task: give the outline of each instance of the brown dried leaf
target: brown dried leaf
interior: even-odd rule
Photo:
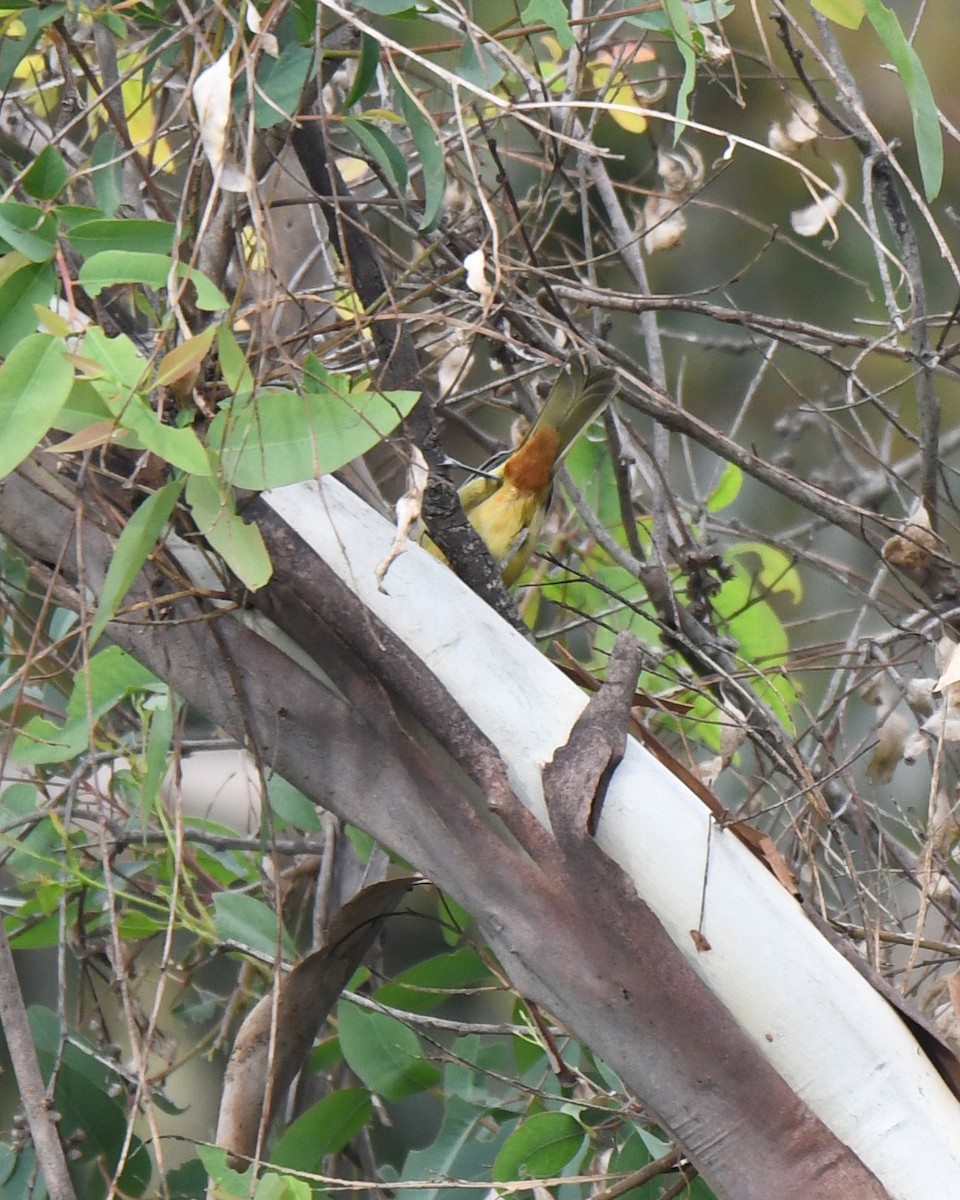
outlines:
[[[264,996],[244,1020],[235,1040],[225,1074],[216,1139],[228,1152],[228,1162],[241,1169],[255,1153],[266,1103],[271,1107],[266,1123],[267,1128],[295,1075],[302,1067],[320,1027],[376,937],[384,917],[393,912],[419,877],[406,876],[373,884],[361,890],[335,914],[324,946],[304,960],[280,982],[278,991]],[[274,1003],[278,1004],[276,1027],[281,1034],[274,1039],[271,1076],[271,1033]]]
[[[921,501],[907,519],[901,533],[893,535],[883,546],[882,557],[887,564],[911,574],[930,566],[943,549],[943,542],[933,529],[929,514]]]

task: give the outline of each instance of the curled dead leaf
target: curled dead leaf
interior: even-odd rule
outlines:
[[[904,757],[904,748],[912,729],[911,724],[903,714],[895,711],[890,713],[882,723],[878,732],[878,740],[867,767],[867,774],[873,783],[885,784],[890,782],[897,767]]]
[[[935,708],[934,693],[937,683],[936,679],[926,677],[908,681],[906,687],[904,697],[911,710],[919,717],[925,718],[931,715]]]
[[[245,1019],[237,1035],[225,1073],[216,1137],[217,1144],[227,1150],[227,1163],[242,1170],[255,1152],[262,1125],[266,1131],[292,1080],[299,1071],[325,1018],[378,934],[382,920],[397,908],[407,891],[419,881],[417,876],[405,876],[364,887],[332,919],[325,946],[306,958],[279,982],[279,987],[261,999]],[[281,1037],[271,1038],[272,1028],[282,1031]],[[279,1008],[274,1019],[274,1004]]]
[[[847,184],[846,175],[842,168],[835,162],[834,167],[837,183],[834,189],[822,192],[815,191],[811,184],[805,179],[813,197],[813,203],[805,208],[794,211],[791,215],[791,224],[795,232],[800,236],[809,237],[817,236],[824,228],[830,226],[834,241],[840,236],[834,220],[845,203]]]
[[[779,153],[788,155],[792,154],[802,145],[815,139],[819,133],[819,114],[809,99],[792,100],[793,112],[785,127],[778,121],[772,124],[768,133],[768,145]]]
[[[945,694],[949,704],[956,704],[960,690],[960,644],[952,644],[952,647],[941,670],[941,674],[934,686],[933,691]]]
[[[224,190],[242,192],[246,190],[246,181],[242,171],[229,157],[227,151],[227,134],[231,115],[232,83],[229,50],[198,76],[193,85],[192,97],[200,128],[201,143],[216,180]]]
[[[644,204],[640,228],[644,249],[649,253],[671,248],[679,244],[687,227],[684,204],[704,183],[704,166],[702,156],[692,147],[685,151],[673,150],[659,150],[657,159],[661,190],[648,196]]]
[[[943,542],[933,529],[930,517],[925,505],[920,501],[907,519],[901,532],[890,537],[882,548],[882,557],[887,564],[913,575],[931,565],[936,557],[942,554]]]
[[[471,349],[465,339],[456,338],[449,341],[449,346],[438,360],[437,376],[438,384],[438,393],[441,398],[451,395],[465,373],[465,368],[470,357]]]
[[[480,297],[485,304],[493,300],[493,290],[486,276],[486,258],[483,250],[478,248],[465,256],[463,263],[466,273],[466,283],[468,288]]]
[[[425,458],[417,446],[411,443],[410,450],[411,457],[408,474],[409,483],[407,491],[396,503],[397,530],[390,549],[385,559],[377,566],[376,573],[378,587],[382,589],[384,578],[392,563],[407,548],[411,529],[419,523],[429,471]]]

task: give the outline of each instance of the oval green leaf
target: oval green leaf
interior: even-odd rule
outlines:
[[[579,1153],[585,1138],[584,1128],[572,1115],[562,1112],[548,1112],[534,1115],[522,1123],[507,1139],[497,1156],[493,1167],[492,1178],[499,1182],[529,1178],[552,1177],[558,1175],[569,1162]]]
[[[120,535],[103,584],[99,603],[90,628],[88,644],[92,647],[113,616],[166,526],[182,488],[182,481],[173,481],[148,497],[133,514]]]
[[[445,187],[445,168],[443,143],[436,129],[409,92],[398,81],[396,91],[401,112],[409,127],[421,163],[424,194],[424,212],[419,228],[422,233],[434,228],[442,212]]]
[[[37,207],[14,201],[0,202],[0,238],[11,248],[17,250],[32,262],[48,262],[53,256],[56,241],[57,227],[54,218]]]
[[[276,955],[278,919],[277,913],[265,903],[253,896],[232,892],[214,893],[214,927],[219,941],[239,943],[272,958]],[[290,958],[295,957],[295,949],[286,930],[282,928],[281,933],[283,954]]]
[[[363,1009],[342,1000],[338,1007],[340,1046],[347,1063],[370,1090],[389,1100],[394,1100],[426,1090],[438,1082],[440,1074],[436,1067],[425,1058],[418,1039],[411,1029],[392,1016]]]
[[[32,451],[51,426],[69,396],[74,376],[73,368],[66,359],[63,343],[46,334],[32,334],[17,345],[0,368],[0,429],[4,430],[0,443],[0,479],[16,468]]]
[[[278,1166],[300,1171],[318,1171],[322,1169],[324,1155],[341,1151],[371,1118],[373,1109],[370,1095],[365,1088],[353,1087],[331,1093],[310,1108],[286,1129],[271,1154],[271,1161]]]
[[[224,478],[237,487],[258,491],[299,482],[332,472],[369,450],[393,430],[418,400],[419,392],[374,393],[370,392],[349,393],[332,388],[326,392],[302,394],[278,390],[264,390],[251,402],[223,410],[211,422],[208,445],[220,458]]]
[[[67,184],[70,175],[59,151],[54,145],[48,145],[40,153],[23,176],[22,185],[27,194],[36,199],[43,200],[53,200]]]
[[[171,255],[174,244],[175,226],[169,222],[137,219],[119,220],[90,220],[72,229],[68,236],[70,242],[85,258],[106,251],[127,251],[166,255]]]
[[[55,278],[52,264],[48,262],[31,262],[20,256],[16,256],[17,261],[26,264],[4,275],[0,284],[0,356],[8,354],[17,345],[37,330],[36,305],[46,306],[54,293]]]
[[[187,486],[186,499],[198,529],[208,543],[224,560],[231,570],[249,590],[254,591],[267,584],[273,570],[269,555],[258,527],[245,521],[237,514],[229,487],[222,490],[213,479],[191,474]]]
[[[171,258],[163,254],[116,250],[107,250],[95,254],[84,263],[79,273],[79,282],[91,296],[97,296],[104,288],[126,283],[141,283],[159,290],[167,287],[172,264]],[[198,271],[178,262],[175,266],[177,277],[189,279],[195,286],[197,294],[197,305],[200,309],[211,311],[229,307],[229,303],[223,294],[214,284]]]

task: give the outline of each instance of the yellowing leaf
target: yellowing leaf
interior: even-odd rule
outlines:
[[[116,421],[112,419],[108,420],[97,421],[65,439],[47,448],[47,452],[59,455],[83,451],[109,443],[115,436],[119,432]]]
[[[846,28],[858,29],[864,15],[864,6],[862,0],[812,0],[812,7],[829,19]]]
[[[748,554],[756,556],[760,561],[760,569],[756,574],[756,581],[764,589],[772,593],[786,592],[795,603],[799,603],[803,597],[803,588],[802,581],[791,556],[779,549],[762,542],[750,541],[734,544],[727,552],[727,556],[734,559],[739,559]]]
[[[155,382],[156,386],[170,385],[184,379],[192,373],[196,372],[211,347],[217,326],[212,324],[199,334],[187,339],[164,356],[159,365]]]
[[[13,78],[33,82],[41,78],[46,68],[46,63],[43,55],[34,53],[25,56],[13,70]]]
[[[707,501],[707,511],[716,512],[728,507],[737,497],[741,489],[743,480],[743,472],[736,464],[728,462],[725,466],[717,485]]]
[[[622,107],[612,107],[609,114],[615,122],[626,131],[632,133],[641,133],[646,130],[648,123],[646,117],[639,111],[633,113],[625,111]],[[607,99],[611,105],[624,106],[631,108],[637,107],[636,95],[630,86],[624,86],[615,90],[612,94],[608,93]]]
[[[151,159],[163,172],[172,172],[175,166],[172,148],[165,137],[157,134],[154,105],[149,91],[144,82],[143,73],[140,72],[121,83],[121,94],[129,132],[134,146],[145,157]]]

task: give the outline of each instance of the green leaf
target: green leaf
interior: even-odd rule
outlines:
[[[230,391],[235,402],[247,400],[254,389],[254,381],[244,353],[228,325],[224,323],[219,328],[217,336],[219,360],[223,379]]]
[[[17,250],[32,262],[47,262],[53,257],[57,233],[57,225],[53,216],[34,206],[10,200],[0,203],[0,237],[10,248]]]
[[[306,796],[281,776],[273,773],[267,783],[269,806],[282,825],[289,825],[303,832],[317,832],[322,828],[316,806]]]
[[[146,732],[146,751],[144,755],[144,771],[140,781],[141,795],[141,814],[144,824],[158,797],[161,785],[168,769],[170,750],[173,739],[177,705],[168,687],[163,693],[159,692],[149,697],[148,703],[140,707],[145,720],[149,714],[149,720]]]
[[[236,512],[232,490],[225,486],[220,486],[213,479],[194,474],[190,476],[187,485],[186,498],[199,532],[247,588],[254,591],[265,585],[271,577],[273,570],[269,555],[258,527],[243,520]]]
[[[103,368],[101,378],[111,381],[123,392],[134,392],[144,381],[148,364],[131,339],[123,333],[110,338],[99,326],[94,326],[84,336],[81,351],[83,357]],[[87,375],[91,378],[99,378],[88,370]]]
[[[56,418],[52,427],[69,434],[73,434],[86,430],[95,423],[112,420],[112,414],[95,387],[87,380],[76,378],[67,401]]]
[[[385,133],[369,120],[363,117],[343,116],[342,124],[352,133],[364,151],[381,166],[399,196],[403,197],[407,186],[408,174],[406,161],[401,151]]]
[[[418,400],[418,392],[377,393],[339,391],[340,380],[333,378],[339,390],[301,395],[274,389],[263,390],[254,400],[222,410],[210,424],[208,446],[220,455],[223,477],[237,487],[256,491],[310,479],[336,470],[367,451],[391,432]]]
[[[48,145],[39,154],[23,177],[22,186],[29,196],[41,200],[54,200],[69,180],[69,172],[59,151],[54,145]]]
[[[304,1180],[274,1172],[268,1170],[258,1182],[254,1194],[253,1200],[310,1200],[313,1194],[309,1184]]]
[[[719,482],[707,501],[707,512],[717,512],[729,506],[738,496],[742,486],[743,478],[743,471],[732,462],[727,462],[723,470]]]
[[[142,283],[159,290],[166,288],[173,263],[167,255],[114,250],[96,253],[84,263],[79,272],[79,282],[91,296],[97,296],[104,288],[126,283]],[[175,266],[176,277],[190,280],[196,288],[198,308],[209,311],[229,308],[229,302],[219,289],[197,270],[178,262]]]
[[[562,51],[569,50],[576,42],[570,26],[567,5],[561,0],[528,0],[519,13],[523,25],[546,23],[552,30]]]
[[[50,856],[64,845],[62,832],[41,810],[41,796],[31,784],[20,783],[7,786],[0,797],[0,812],[4,824],[26,817],[36,817],[37,823],[25,833],[21,830],[15,837],[2,836],[4,846],[12,851],[4,864],[20,888],[26,890],[32,883],[35,895],[38,881],[44,877],[48,878]],[[39,911],[45,911],[44,901],[40,898]]]
[[[220,1147],[205,1145],[201,1143],[197,1145],[197,1153],[212,1181],[216,1184],[218,1200],[224,1200],[235,1197],[239,1200],[247,1200],[253,1183],[254,1167],[250,1166],[242,1173],[232,1170],[226,1163],[227,1151]]]
[[[402,114],[409,127],[421,165],[424,196],[424,214],[419,227],[420,232],[430,232],[435,226],[442,212],[445,183],[445,168],[443,144],[436,128],[403,85],[397,80],[396,94]]]
[[[259,129],[268,129],[282,121],[290,121],[297,111],[304,85],[311,74],[315,60],[315,54],[312,46],[302,46],[292,40],[276,59],[264,54],[261,58],[257,70],[257,89],[253,99],[255,125]],[[242,105],[246,89],[241,81],[234,91],[238,101]]]
[[[864,14],[864,0],[811,0],[813,8],[834,22],[846,28],[857,30],[861,22]]]
[[[127,430],[135,436],[124,440],[135,448],[146,449],[178,468],[194,474],[209,475],[213,469],[210,457],[192,428],[167,425],[139,393],[147,371],[147,363],[131,340],[122,334],[111,339],[98,326],[86,332],[82,344],[82,355],[88,378],[111,415],[123,430]],[[96,374],[95,367],[101,367],[101,375]]]
[[[77,671],[68,705],[63,727],[44,717],[36,717],[30,720],[14,742],[12,756],[17,762],[37,764],[59,762],[71,759],[88,746],[90,722],[95,723],[118,704],[132,694],[151,690],[161,685],[155,676],[119,647],[109,647],[90,658],[87,673]]]
[[[24,339],[36,332],[38,324],[34,309],[38,305],[47,306],[54,293],[56,276],[51,262],[34,263],[15,252],[1,260],[6,264],[16,256],[16,261],[25,264],[2,277],[0,284],[0,356],[5,356]]]
[[[694,87],[696,74],[696,56],[693,40],[693,30],[687,10],[681,0],[662,0],[670,25],[676,47],[683,63],[683,74],[678,87],[675,112],[678,122],[674,130],[674,143],[678,141],[684,131],[683,122],[689,119],[689,99]]]
[[[473,38],[466,37],[462,45],[456,70],[458,75],[467,82],[489,91],[495,88],[503,79],[506,73],[500,63],[482,43],[478,44]]]
[[[389,1100],[394,1100],[426,1090],[438,1082],[440,1074],[436,1067],[425,1059],[418,1038],[412,1030],[391,1015],[361,1009],[345,1000],[338,1005],[339,1040],[344,1057],[351,1068],[370,1090]]]
[[[106,129],[98,137],[93,148],[90,165],[90,176],[97,205],[108,218],[116,212],[123,200],[123,175],[124,147],[117,134],[111,129]]]
[[[315,1172],[321,1170],[325,1154],[339,1153],[371,1119],[373,1109],[370,1095],[365,1088],[353,1087],[330,1093],[310,1108],[287,1128],[270,1155],[271,1163],[297,1171]]]
[[[164,423],[150,405],[139,394],[126,398],[116,394],[104,397],[120,425],[135,434],[136,445],[149,451],[174,466],[195,475],[209,475],[213,469],[209,456],[193,429],[173,427]]]
[[[895,14],[879,0],[863,0],[867,15],[890,56],[906,91],[910,105],[921,173],[926,198],[929,202],[935,199],[941,188],[944,168],[942,136],[934,97],[928,80],[916,51],[906,38]]]
[[[652,1160],[652,1155],[642,1139],[636,1131],[630,1132],[622,1146],[617,1149],[610,1159],[609,1170],[612,1175],[631,1175],[648,1165]],[[620,1200],[656,1200],[661,1195],[662,1189],[660,1179],[654,1178],[637,1188],[633,1188],[623,1194]]]
[[[214,913],[214,927],[219,941],[239,943],[271,958],[275,956],[277,949],[278,917],[276,912],[262,901],[251,895],[225,891],[215,893],[213,897]],[[284,956],[293,959],[297,953],[287,931],[281,927],[281,946]]]
[[[33,334],[22,341],[13,349],[0,369],[0,429],[4,430],[0,443],[0,479],[16,468],[31,452],[51,426],[70,393],[74,376],[73,368],[65,357],[65,348],[60,341],[46,334]]]
[[[63,1058],[58,1064],[53,1104],[65,1128],[82,1132],[75,1144],[77,1156],[82,1162],[97,1163],[107,1177],[112,1176],[123,1150],[129,1152],[122,1173],[116,1181],[117,1188],[122,1195],[134,1197],[143,1195],[152,1171],[149,1155],[140,1139],[134,1136],[128,1146],[126,1117],[121,1101],[114,1097],[112,1085],[118,1080],[72,1040],[63,1049]],[[61,1030],[57,1016],[48,1010],[35,1006],[30,1009],[28,1015],[41,1066],[45,1073],[50,1073],[57,1059]]]
[[[57,912],[43,920],[26,922],[21,930],[17,923],[26,915],[22,908],[6,920],[5,926],[9,932],[12,946],[16,949],[43,949],[56,946],[62,942],[62,918]],[[75,916],[75,905],[68,906],[68,913],[72,909]]]
[[[405,14],[413,14],[416,7],[415,0],[368,0],[364,0],[364,8],[369,12],[382,16],[399,16]]]
[[[88,257],[104,251],[122,251],[143,252],[168,256],[173,252],[175,227],[172,223],[156,220],[127,219],[123,220],[96,219],[79,224],[68,233],[68,239],[81,255]]]
[[[556,1176],[579,1152],[586,1136],[583,1126],[570,1114],[563,1112],[546,1112],[533,1115],[522,1123],[507,1139],[494,1162],[492,1177],[497,1182],[544,1176]]]
[[[686,5],[689,21],[698,26],[706,26],[730,16],[735,6],[728,0],[697,0]],[[673,27],[670,19],[662,8],[654,8],[647,12],[632,12],[624,18],[628,24],[645,29],[669,32]]]
[[[358,102],[366,93],[375,79],[380,59],[380,46],[378,40],[366,33],[362,33],[360,48],[354,79],[349,92],[344,101],[343,108],[348,109]]]
[[[403,1165],[402,1179],[406,1180],[439,1179],[489,1179],[490,1162],[510,1132],[510,1122],[503,1121],[491,1129],[485,1106],[469,1103],[454,1093],[448,1100],[440,1130],[431,1146],[408,1153]],[[404,1188],[402,1200],[464,1200],[461,1190],[439,1186],[432,1188]]]
[[[98,208],[80,205],[62,204],[56,210],[57,217],[62,230],[67,231],[90,221],[103,219],[104,213]]]
[[[168,521],[182,489],[182,480],[169,483],[146,499],[132,515],[120,535],[103,584],[100,600],[89,631],[89,647],[93,646],[113,616],[157,542]]]
[[[206,1170],[198,1157],[190,1160],[171,1170],[167,1170],[165,1184],[169,1200],[193,1200],[207,1193],[208,1178]],[[248,1193],[244,1192],[242,1196],[246,1197]]]
[[[713,598],[714,611],[726,634],[736,639],[739,653],[747,662],[758,665],[769,666],[783,661],[789,649],[788,639],[782,623],[769,603],[759,597],[757,585],[751,575],[738,563],[734,562],[732,566],[733,575],[725,581]]]
[[[168,926],[167,918],[158,918],[140,910],[126,910],[119,918],[117,923],[119,936],[125,940],[132,940],[152,937],[164,931]]]
[[[475,951],[467,947],[452,952],[440,954],[418,963],[397,975],[394,979],[377,990],[375,998],[380,1004],[416,1013],[429,1012],[458,993],[481,982],[490,982],[489,970]]]

